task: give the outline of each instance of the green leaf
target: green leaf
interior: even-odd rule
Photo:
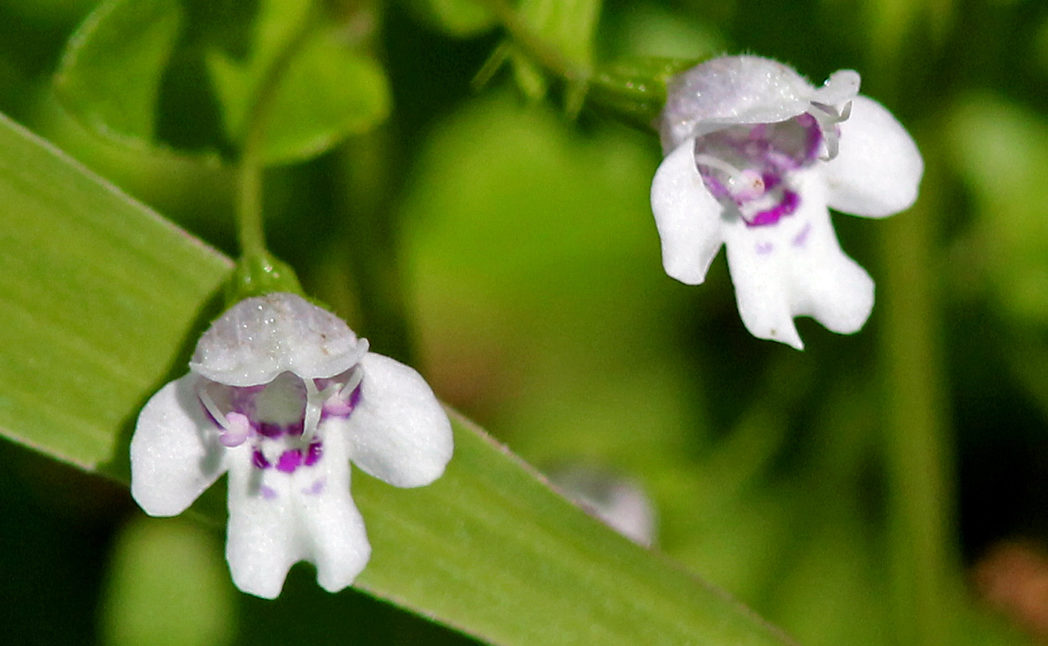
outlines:
[[[0,232],[0,407],[0,433],[43,454],[125,482],[129,435],[142,402],[163,382],[181,373],[196,333],[214,312],[210,305],[231,268],[228,260],[179,230],[5,118],[0,118],[0,203],[5,205],[5,225]],[[789,641],[738,604],[661,557],[623,539],[555,493],[538,474],[467,421],[453,415],[456,454],[444,476],[432,486],[403,491],[357,473],[353,494],[366,520],[374,558],[358,581],[360,588],[492,642],[550,644],[733,644],[742,646],[781,645]],[[225,515],[204,503],[196,511],[220,523]]]
[[[1048,190],[1043,179],[1048,171],[1048,122],[1041,115],[994,95],[974,94],[962,98],[950,112],[944,133],[944,140],[953,163],[975,198],[976,214],[972,240],[992,284],[991,294],[997,301],[1004,315],[1014,323],[1041,328],[1048,327],[1048,220],[1044,216],[1044,205],[1048,200]]]
[[[493,13],[478,0],[410,0],[408,5],[417,15],[431,24],[442,29],[453,36],[463,37],[474,36],[493,27],[496,21]]]
[[[162,74],[176,45],[183,16],[178,0],[107,0],[94,10],[71,38],[55,77],[55,92],[69,109],[93,129],[110,137],[127,138],[143,144],[153,141]]]
[[[522,0],[519,6],[519,16],[543,46],[555,51],[567,63],[583,71],[588,70],[592,62],[595,33],[601,5],[600,0]],[[513,69],[515,78],[523,93],[531,99],[540,99],[546,94],[547,84],[543,70],[523,52],[517,51],[513,57]]]
[[[385,120],[390,112],[390,92],[383,68],[370,56],[349,47],[337,29],[321,28],[314,31],[293,57],[279,84],[267,122],[263,154],[266,163],[278,164],[305,160],[327,150],[348,136],[365,132]],[[243,141],[248,116],[271,66],[305,20],[310,20],[308,2],[271,1],[265,4],[256,23],[251,55],[242,61],[213,48],[207,55],[207,63],[220,102],[227,134],[232,141]]]

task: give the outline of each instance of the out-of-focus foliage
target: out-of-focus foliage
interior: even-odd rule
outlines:
[[[164,521],[139,519],[134,520],[120,532],[109,566],[107,593],[104,597],[100,629],[103,643],[113,646],[133,646],[143,644],[162,646],[220,646],[230,643],[235,633],[234,589],[229,581],[226,566],[221,557],[221,543],[206,528],[183,521]]]
[[[416,14],[418,18],[424,20],[454,36],[465,37],[474,35],[495,28],[496,18],[490,9],[475,0],[409,0],[408,5]]]
[[[351,34],[338,26],[322,26],[307,0],[208,4],[170,0],[148,1],[108,0],[99,5],[74,34],[55,77],[55,92],[66,108],[102,136],[128,140],[129,146],[166,146],[217,151],[235,149],[245,139],[247,118],[281,51],[289,46],[301,48],[287,65],[267,120],[263,157],[269,164],[305,160],[325,151],[349,135],[363,132],[385,119],[389,111],[389,91],[383,69],[366,54],[357,50]],[[216,125],[213,110],[220,114]]]
[[[636,56],[697,57],[746,51],[789,62],[816,83],[840,67],[863,73],[863,92],[883,101],[915,136],[928,168],[917,207],[893,219],[923,218],[925,236],[912,252],[913,228],[833,216],[843,246],[879,283],[874,316],[862,332],[841,338],[802,320],[805,353],[754,340],[741,327],[722,259],[701,288],[680,286],[663,274],[648,201],[649,181],[660,159],[657,140],[585,110],[572,122],[557,109],[573,90],[525,58],[475,92],[470,81],[506,35],[494,13],[468,0],[403,0],[399,2],[329,2],[328,46],[346,43],[316,75],[335,103],[312,102],[308,82],[297,85],[284,117],[318,127],[336,121],[312,111],[353,98],[369,116],[317,145],[286,145],[272,160],[297,161],[342,142],[332,153],[268,172],[266,204],[273,250],[296,266],[308,290],[336,306],[373,345],[415,363],[440,393],[543,469],[580,464],[609,469],[641,485],[658,514],[656,549],[728,590],[807,645],[894,644],[901,640],[894,556],[897,552],[887,410],[911,399],[896,390],[895,315],[927,306],[929,315],[915,322],[941,360],[905,368],[941,392],[941,406],[896,413],[914,429],[942,428],[944,447],[925,448],[951,481],[930,496],[945,511],[950,590],[936,610],[950,631],[941,644],[1019,644],[1042,629],[1048,609],[1036,594],[1039,569],[986,557],[1000,544],[1018,537],[1032,554],[1048,552],[1048,231],[1044,228],[1048,165],[1048,7],[1036,0],[759,2],[755,0],[563,3],[560,10],[579,9],[572,29],[540,1],[523,3],[532,30],[576,63],[598,65]],[[109,39],[87,77],[58,76],[57,101],[48,92],[69,51],[89,52],[89,41],[69,42],[94,4],[0,0],[0,107],[200,237],[232,253],[228,167],[246,97],[267,57],[252,58],[255,19],[229,20],[237,12],[274,11],[275,3],[170,2],[184,16]],[[61,479],[62,471],[25,452],[3,444],[5,531],[0,531],[3,597],[20,610],[6,626],[14,640],[76,641],[102,625],[95,614],[103,591],[113,599],[134,593],[133,585],[98,564],[134,511],[128,500],[101,484]],[[234,643],[333,643],[331,628],[352,620],[370,643],[463,643],[465,639],[360,595],[350,616],[337,616],[335,601],[313,592],[309,573],[296,570],[278,604],[236,597]],[[96,133],[99,114],[148,145],[132,148]],[[888,275],[896,270],[928,287],[932,299],[918,303]],[[971,580],[976,570],[980,581],[1013,581],[1008,595]],[[61,587],[39,573],[60,568],[70,583]],[[126,3],[136,13],[164,7],[156,3]],[[155,532],[178,535],[185,527],[158,523]],[[186,613],[185,621],[207,625],[210,615]]]

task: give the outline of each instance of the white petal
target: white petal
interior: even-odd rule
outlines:
[[[794,325],[789,279],[789,264],[791,257],[787,248],[790,240],[783,234],[796,217],[797,213],[772,226],[749,228],[740,218],[725,229],[728,262],[740,315],[748,331],[756,337],[785,343],[797,349],[803,349],[803,345]]]
[[[742,223],[734,223],[727,237],[728,259],[740,313],[747,328],[754,336],[781,341],[799,349],[803,347],[792,320],[796,316],[812,316],[830,330],[840,333],[857,332],[867,320],[873,304],[873,282],[865,271],[842,252],[835,236],[824,201],[824,191],[817,171],[795,175],[801,198],[800,208],[792,215],[784,217],[776,226],[746,228]]]
[[[309,559],[316,565],[318,583],[328,592],[336,592],[350,585],[364,568],[369,560],[371,549],[366,535],[364,522],[350,495],[350,474],[347,438],[343,433],[327,433],[324,437],[324,456],[314,469],[300,469],[295,472],[296,490],[300,503],[304,528],[311,540],[311,553]]]
[[[411,368],[382,355],[368,353],[360,363],[364,371],[360,399],[348,420],[351,459],[364,471],[395,486],[410,487],[425,485],[440,477],[453,452],[452,430],[447,416],[429,387],[419,374]]]
[[[225,471],[225,448],[219,443],[214,424],[207,415],[196,394],[199,377],[192,373],[167,384],[150,399],[139,415],[130,447],[132,496],[145,512],[154,516],[173,516],[182,512]]]
[[[290,567],[305,556],[295,512],[297,502],[291,495],[291,478],[272,469],[261,471],[252,467],[251,460],[252,449],[247,443],[230,450],[229,462],[228,497],[229,518],[227,529],[226,556],[234,583],[241,591],[257,596],[271,599],[278,596]]]
[[[232,386],[249,386],[267,383],[283,372],[289,371],[305,379],[330,377],[344,372],[356,364],[367,351],[367,341],[358,338],[340,318],[294,294],[275,293],[262,297],[245,299],[228,310],[201,337],[190,364],[191,370],[213,381]]]
[[[855,98],[859,90],[861,79],[860,75],[853,70],[840,70],[833,73],[822,86],[814,91],[813,100],[829,106],[838,106]]]
[[[344,437],[337,432],[323,436],[323,457],[312,467],[299,466],[291,475],[272,468],[260,471],[251,465],[251,447],[237,447],[237,461],[231,464],[229,487],[229,519],[226,553],[234,582],[242,591],[265,598],[274,598],[279,595],[288,571],[296,561],[307,560],[316,564],[320,586],[333,592],[350,585],[367,563],[370,552],[363,521],[350,496],[349,481],[349,466]]]
[[[673,149],[686,139],[693,138],[730,125],[780,122],[808,111],[810,101],[815,91],[809,83],[790,67],[770,59],[753,56],[728,56],[709,60],[675,77],[671,84],[664,110],[660,118],[660,131],[664,152]]]
[[[651,191],[651,205],[661,240],[664,269],[669,276],[688,284],[701,284],[723,241],[721,230],[723,206],[708,192],[694,161],[694,139],[688,139],[665,158],[655,174]]]
[[[850,117],[841,124],[839,155],[825,164],[825,173],[828,189],[828,203],[830,207],[843,212],[868,217],[883,217],[909,208],[916,200],[918,187],[923,171],[923,162],[915,143],[900,123],[879,103],[863,95],[853,99]]]

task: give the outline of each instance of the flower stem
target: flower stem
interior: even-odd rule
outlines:
[[[262,214],[263,210],[263,189],[264,147],[266,133],[275,98],[288,67],[316,25],[314,7],[310,6],[303,17],[297,30],[288,40],[267,69],[248,113],[237,165],[236,211],[238,239],[243,258],[259,258],[267,255]]]
[[[956,560],[951,533],[954,523],[948,501],[952,500],[953,484],[949,466],[952,462],[946,415],[944,372],[936,341],[941,326],[936,305],[931,252],[932,227],[935,222],[927,193],[920,205],[886,223],[881,243],[884,270],[881,347],[885,378],[885,455],[888,479],[889,545],[898,643],[926,646],[953,642],[949,634],[957,587],[954,575]]]

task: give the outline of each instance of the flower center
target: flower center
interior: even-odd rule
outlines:
[[[815,163],[826,140],[824,126],[816,117],[806,113],[783,122],[727,127],[696,139],[694,155],[696,166],[707,188],[716,199],[737,209],[748,227],[772,225],[796,211],[800,203],[799,194],[790,188],[790,174]]]
[[[311,467],[321,459],[323,452],[322,421],[333,418],[348,418],[360,397],[361,370],[354,368],[332,378],[304,380],[289,372],[283,373],[267,384],[239,388],[205,380],[198,390],[199,400],[213,421],[222,444],[230,448],[249,442],[253,467],[259,470],[273,469],[290,475],[301,467]]]

